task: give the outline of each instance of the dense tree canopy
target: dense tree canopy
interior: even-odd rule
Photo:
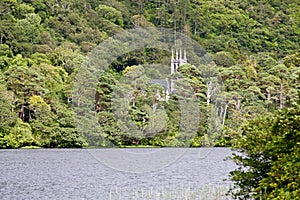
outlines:
[[[103,146],[149,145],[160,146],[184,146],[188,143],[192,146],[213,145],[228,146],[236,143],[243,133],[240,125],[260,115],[270,115],[277,110],[288,107],[298,100],[300,66],[299,61],[299,20],[299,4],[298,0],[278,1],[237,0],[225,1],[183,0],[172,1],[166,0],[145,1],[141,0],[82,0],[78,1],[60,0],[5,0],[0,2],[0,126],[0,148],[18,148],[24,146],[59,147],[81,147],[86,145]],[[169,101],[162,100],[164,89],[159,85],[150,84],[150,79],[138,74],[148,72],[147,64],[160,63],[169,65],[171,53],[156,49],[145,49],[127,53],[113,62],[110,67],[98,80],[95,97],[95,108],[92,114],[97,115],[99,135],[92,135],[88,138],[78,134],[72,106],[72,90],[77,72],[91,50],[106,39],[124,30],[138,27],[147,27],[168,28],[178,33],[183,33],[197,41],[207,52],[214,62],[198,66],[188,64],[180,67],[177,76],[183,77],[193,91],[193,97],[197,102],[201,114],[196,135],[184,143],[179,129],[180,119],[180,95],[176,94],[171,95]],[[124,120],[115,118],[112,105],[113,93],[119,90],[132,91],[127,107],[132,123],[137,130],[143,131],[144,135],[127,134],[124,128]],[[91,141],[93,137],[106,137],[111,144]],[[133,80],[136,85],[121,81],[125,78]],[[151,72],[159,77],[157,64]],[[151,129],[159,130],[156,134],[152,134]],[[153,123],[159,121],[165,122],[160,124]],[[162,69],[168,73],[170,69]],[[212,102],[217,106],[213,109]]]
[[[149,146],[194,146],[232,146],[240,152],[232,157],[239,167],[230,174],[235,187],[230,192],[235,199],[298,199],[300,194],[299,181],[299,144],[300,110],[299,103],[300,79],[300,0],[270,0],[266,1],[252,0],[150,0],[14,0],[0,0],[0,148],[18,148],[31,146],[51,148],[88,147],[120,147],[136,145]],[[179,67],[176,73],[170,75],[171,52],[160,49],[148,48],[125,52],[111,63],[108,68],[92,79],[91,75],[95,66],[88,66],[90,71],[78,78],[82,66],[88,63],[89,53],[102,42],[125,30],[146,27],[155,27],[160,30],[169,29],[173,30],[175,36],[181,33],[195,40],[205,51],[199,65],[186,64]],[[74,94],[74,88],[79,78],[92,80],[92,99],[88,99],[86,91],[79,91],[79,95]],[[168,79],[176,80],[175,93],[167,94],[162,84],[151,83],[153,77],[161,79],[168,73]],[[74,100],[76,95],[80,96],[80,100],[88,100],[86,105]],[[122,44],[115,42],[117,52],[122,52]],[[91,105],[88,110],[82,109],[87,105]],[[107,52],[101,52],[103,57]],[[187,55],[189,61],[192,55]]]
[[[258,199],[295,199],[299,198],[300,192],[300,175],[299,171],[300,163],[299,149],[300,135],[300,107],[299,104],[280,111],[274,115],[266,116],[261,116],[249,121],[242,129],[242,137],[235,147],[238,149],[239,153],[234,155],[233,159],[240,167],[231,173],[231,178],[235,184],[235,188],[231,191],[237,199],[247,199],[251,198]]]

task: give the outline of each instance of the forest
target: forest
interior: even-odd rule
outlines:
[[[281,1],[251,1],[239,0],[225,1],[180,0],[176,1],[160,0],[147,1],[141,0],[128,1],[84,0],[76,2],[68,0],[35,1],[31,0],[5,0],[0,2],[0,75],[1,109],[0,148],[17,148],[27,146],[52,147],[68,147],[105,146],[113,145],[118,146],[143,145],[158,146],[184,146],[188,145],[196,147],[208,145],[221,146],[232,146],[242,135],[241,125],[249,120],[262,115],[266,116],[274,114],[278,110],[290,106],[299,100],[299,39],[300,29],[299,4],[297,0]],[[105,40],[125,30],[137,28],[146,27],[167,28],[190,37],[206,50],[219,74],[218,80],[222,82],[222,100],[218,102],[223,106],[221,129],[211,128],[210,118],[207,114],[211,108],[208,101],[214,101],[209,92],[211,85],[205,80],[206,66],[195,66],[188,64],[180,67],[177,72],[185,77],[192,87],[201,111],[205,116],[201,118],[195,136],[186,142],[178,137],[178,124],[180,120],[180,111],[178,107],[178,95],[172,95],[169,101],[158,101],[158,105],[166,111],[166,123],[159,133],[145,137],[140,135],[128,134],[121,129],[112,111],[111,101],[114,88],[121,84],[121,77],[127,76],[137,81],[145,79],[138,74],[147,68],[148,63],[164,63],[169,66],[171,53],[156,49],[144,49],[125,54],[114,61],[98,80],[95,103],[100,136],[107,138],[108,143],[103,141],[90,144],[86,135],[78,134],[72,106],[72,92],[76,75],[87,54]],[[152,107],[157,89],[164,90],[157,85],[143,83],[143,87],[133,89],[134,93],[128,109],[133,122],[141,129],[149,128],[150,114],[146,107]],[[219,138],[211,139],[217,131]],[[141,94],[146,91],[146,95]]]
[[[262,192],[268,199],[295,199],[299,193],[299,171],[290,169],[299,169],[299,135],[300,119],[299,115],[300,79],[300,4],[298,0],[271,0],[265,1],[251,0],[80,0],[0,0],[0,148],[42,147],[48,148],[117,147],[139,146],[180,147],[224,146],[239,148],[245,157],[237,154],[233,159],[242,166],[230,175],[241,189],[235,196],[244,198],[254,197],[260,200]],[[86,115],[91,115],[96,122],[96,131],[88,129],[90,121],[75,116],[82,112],[74,95],[74,89],[80,68],[85,64],[89,54],[110,38],[127,30],[151,27],[161,30],[165,28],[189,37],[205,50],[210,59],[210,63],[195,65],[190,63],[180,66],[177,70],[176,76],[184,79],[192,89],[193,101],[201,114],[193,137],[186,136],[180,128],[180,93],[171,94],[168,100],[164,99],[164,88],[158,84],[152,84],[146,73],[150,71],[147,66],[161,63],[170,67],[171,51],[151,48],[141,49],[126,53],[114,60],[104,72],[94,81],[95,89],[92,107]],[[122,90],[131,93],[126,112],[116,117],[113,105],[114,95]],[[164,121],[154,135],[151,131],[159,121]],[[142,130],[144,134],[137,133],[128,126],[134,126],[138,130]],[[254,169],[250,172],[243,172],[244,166]],[[154,110],[165,111],[153,117]],[[122,121],[130,117],[130,125]],[[287,164],[283,171],[279,169],[283,163]],[[206,74],[218,74],[209,78]],[[131,79],[129,84],[123,78]],[[211,93],[217,90],[218,96]],[[156,73],[155,69],[151,73]]]

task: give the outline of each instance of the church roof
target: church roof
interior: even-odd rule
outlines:
[[[166,80],[162,79],[152,79],[150,83],[154,85],[154,84],[158,84],[162,86],[165,90],[168,90],[168,82]]]

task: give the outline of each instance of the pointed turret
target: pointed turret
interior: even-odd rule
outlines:
[[[174,51],[172,48],[172,52],[171,63],[171,73],[172,75],[175,71],[175,64],[174,55]]]
[[[180,47],[179,54],[179,66],[182,62],[182,51]]]
[[[185,64],[187,63],[186,50],[185,48],[184,51],[184,56],[183,60]]]
[[[172,48],[172,52],[171,61],[175,60],[174,59],[174,50]]]

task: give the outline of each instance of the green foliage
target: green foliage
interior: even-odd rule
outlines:
[[[233,58],[230,54],[231,53],[225,52],[218,52],[214,55],[213,59],[216,64],[220,66],[229,67],[235,64],[235,60]]]
[[[24,146],[34,145],[38,145],[38,144],[32,133],[32,130],[29,124],[22,122],[19,118],[16,122],[15,126],[11,129],[9,133],[4,135],[4,137],[0,139],[0,144],[2,147],[3,148],[18,148]]]
[[[3,133],[8,133],[10,130],[12,126],[13,128],[15,124],[17,119],[17,115],[11,111],[12,108],[10,104],[11,99],[12,101],[11,96],[12,98],[11,93],[9,93],[1,84],[0,87],[0,108],[1,106],[0,115],[0,133],[5,134]]]
[[[87,145],[104,146],[145,145],[168,146],[185,146],[182,141],[185,135],[179,131],[181,109],[178,105],[182,97],[178,94],[171,95],[168,102],[160,98],[165,96],[163,88],[159,85],[150,85],[148,76],[165,77],[158,72],[170,73],[168,67],[161,69],[159,62],[169,66],[170,53],[159,49],[146,48],[127,53],[113,62],[109,70],[99,76],[95,97],[95,109],[88,113],[98,118],[97,135],[90,131],[90,141],[77,134],[76,125],[88,126],[86,121],[75,122],[73,118],[74,112],[71,105],[74,80],[79,68],[85,61],[85,55],[104,40],[126,29],[141,27],[169,28],[185,34],[194,39],[207,51],[216,65],[210,64],[198,66],[188,65],[180,66],[178,76],[182,77],[182,89],[189,87],[201,113],[196,136],[187,140],[193,146],[202,146],[206,144],[214,144],[220,146],[228,146],[237,144],[243,133],[241,124],[258,116],[269,115],[298,101],[298,94],[300,82],[299,57],[299,1],[293,0],[285,1],[224,1],[184,0],[168,1],[154,0],[150,1],[112,0],[95,1],[91,0],[72,1],[68,0],[43,0],[28,1],[6,0],[0,2],[0,105],[0,145],[4,148],[17,148],[27,145],[46,147],[79,147]],[[119,92],[130,92],[126,115],[116,119],[112,105],[115,93]],[[125,128],[140,130],[126,135]],[[103,142],[103,137],[108,138],[109,143]],[[133,122],[127,125],[124,119]],[[155,135],[151,129],[159,130]],[[222,133],[217,141],[214,137]],[[213,108],[212,102],[218,107]]]
[[[95,9],[99,16],[112,22],[118,25],[123,25],[122,13],[116,9],[112,7],[104,5],[100,5]]]
[[[251,198],[258,199],[298,199],[300,192],[300,181],[299,166],[300,161],[299,152],[300,132],[299,128],[300,122],[300,105],[294,105],[293,107],[285,109],[271,116],[259,117],[248,122],[243,128],[242,133],[242,137],[237,143],[235,147],[238,151],[232,159],[238,164],[239,168],[231,173],[231,180],[234,181],[235,187],[231,192],[236,199],[247,199]]]

